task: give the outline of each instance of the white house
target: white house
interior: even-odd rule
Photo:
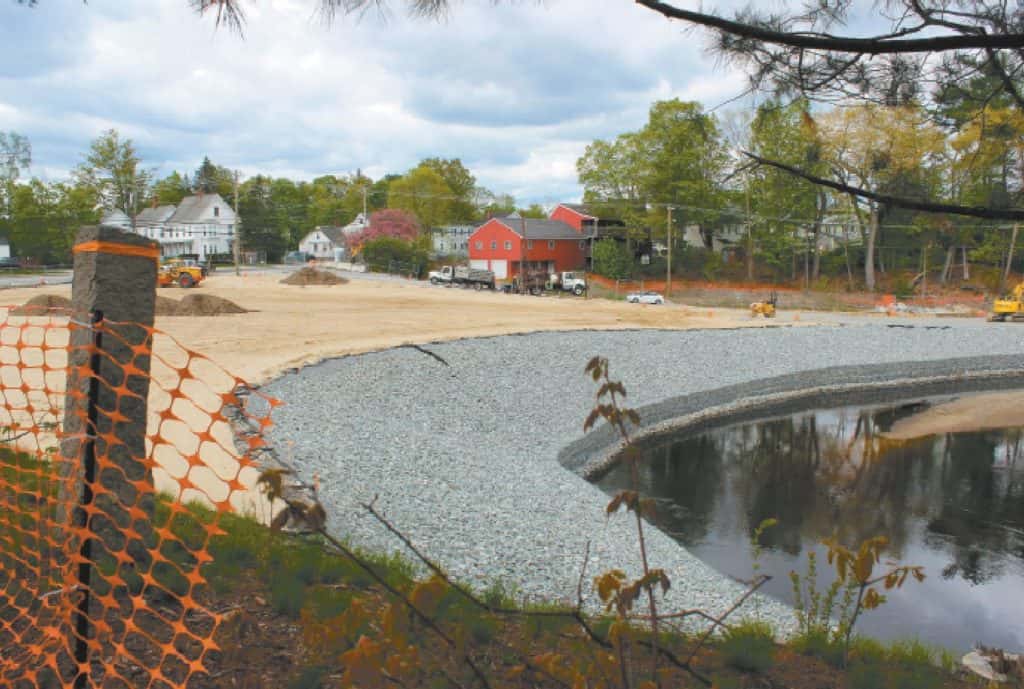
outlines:
[[[331,226],[317,226],[314,230],[306,235],[299,243],[299,251],[305,252],[320,260],[329,260],[338,261],[344,259],[345,249],[345,236],[343,227]]]
[[[212,254],[227,254],[233,251],[236,221],[236,213],[219,194],[214,193],[187,196],[177,205],[156,206],[142,210],[135,218],[134,226],[137,233],[160,243],[162,256],[177,256],[185,254],[195,254],[203,261]],[[131,230],[132,220],[119,210],[107,212],[101,220],[102,224]]]
[[[362,213],[359,213],[354,220],[342,228],[342,231],[345,236],[349,236],[357,234],[363,231],[369,226],[369,222],[367,216]]]

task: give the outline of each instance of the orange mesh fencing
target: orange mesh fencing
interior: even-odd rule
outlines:
[[[220,650],[213,640],[222,616],[204,605],[204,566],[211,562],[211,539],[224,533],[219,525],[221,514],[258,509],[256,454],[264,444],[260,431],[270,425],[269,412],[277,402],[263,396],[260,415],[247,410],[246,400],[259,393],[206,358],[153,328],[54,311],[26,315],[11,310],[0,318],[0,686],[21,689],[60,687],[202,687]],[[236,431],[239,422],[256,431],[243,437]]]

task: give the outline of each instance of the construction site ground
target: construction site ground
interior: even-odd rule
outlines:
[[[160,296],[179,300],[190,294],[212,295],[230,300],[249,312],[201,317],[157,316],[156,326],[189,348],[197,350],[250,383],[260,384],[284,372],[331,357],[380,350],[396,346],[477,337],[552,330],[683,329],[833,325],[849,321],[921,322],[945,315],[981,319],[986,309],[980,297],[968,293],[952,294],[925,302],[899,302],[881,295],[820,293],[778,289],[779,313],[775,319],[752,318],[747,307],[751,301],[767,297],[767,287],[756,285],[726,286],[674,284],[670,303],[663,305],[630,304],[605,286],[594,288],[592,298],[556,295],[537,297],[439,286],[387,276],[350,274],[347,285],[284,285],[280,281],[298,268],[243,271],[240,277],[223,268],[194,289],[169,288],[158,290]],[[4,304],[16,306],[43,294],[70,297],[70,284],[41,285],[3,290]],[[664,290],[664,283],[655,283],[644,287]],[[992,324],[996,327],[1018,327],[1011,324]]]

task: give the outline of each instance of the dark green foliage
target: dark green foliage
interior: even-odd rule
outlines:
[[[761,621],[745,621],[729,629],[724,635],[720,647],[725,662],[731,666],[741,670],[760,673],[770,668],[774,662],[775,643],[773,630],[768,623]]]
[[[416,247],[413,243],[392,237],[381,237],[367,241],[363,246],[361,254],[364,261],[373,271],[387,271],[392,264],[401,264],[405,266],[425,266],[428,260],[428,256],[424,250]]]
[[[343,613],[350,605],[353,599],[353,593],[349,590],[321,586],[311,588],[306,597],[305,606],[317,620],[325,620],[334,618]]]
[[[615,279],[622,279],[630,277],[632,273],[634,261],[624,242],[619,242],[613,239],[603,239],[594,243],[593,252],[593,259],[594,271],[603,276]]]

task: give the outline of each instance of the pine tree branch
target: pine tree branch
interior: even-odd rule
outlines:
[[[779,31],[756,25],[727,19],[711,14],[681,9],[660,0],[634,0],[637,4],[659,13],[667,18],[685,21],[721,31],[738,37],[800,49],[875,55],[909,53],[924,53],[976,49],[1003,49],[1024,47],[1024,34],[1018,33],[992,34],[985,33],[942,36],[910,39],[893,38],[896,34],[870,38],[859,38],[827,35],[819,33]]]
[[[1010,220],[1017,221],[1024,220],[1024,209],[1013,208],[999,209],[980,206],[967,206],[934,202],[912,199],[874,192],[817,176],[787,164],[767,159],[743,150],[743,154],[761,164],[778,169],[817,185],[829,188],[846,194],[850,194],[886,205],[924,212],[962,216],[993,220]]]

